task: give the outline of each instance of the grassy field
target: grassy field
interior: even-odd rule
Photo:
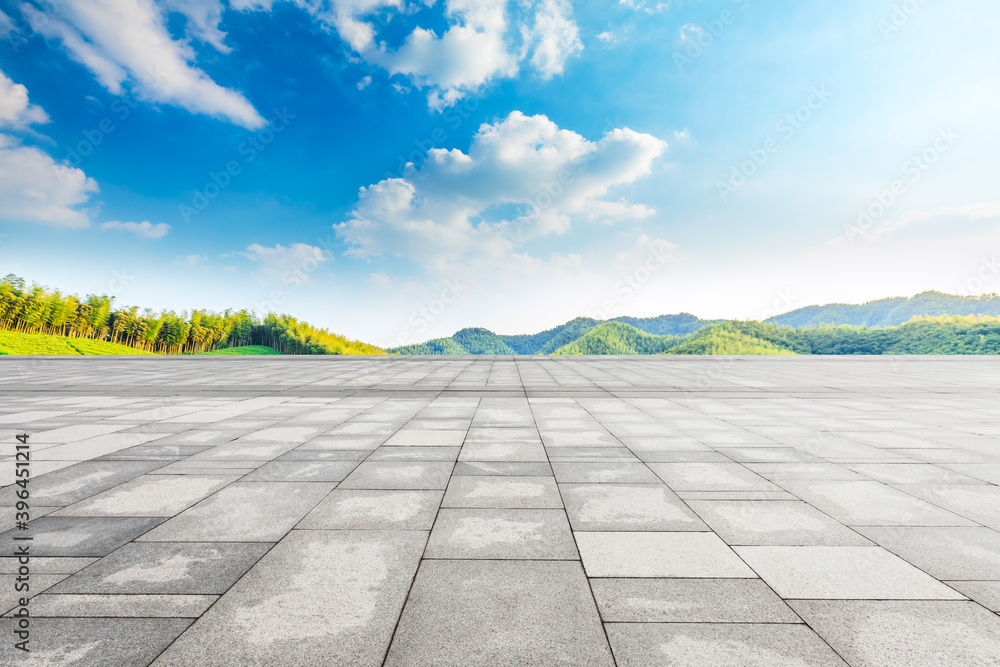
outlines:
[[[244,346],[223,349],[201,353],[207,355],[279,355],[283,353],[271,347],[256,345]]]
[[[120,344],[84,338],[76,338],[39,334],[19,333],[7,331],[0,331],[0,355],[150,355],[154,353],[139,350]],[[280,351],[264,346],[244,346],[203,353],[217,355],[280,355]]]
[[[119,344],[89,339],[0,331],[0,354],[13,355],[147,355],[151,353],[138,350]]]

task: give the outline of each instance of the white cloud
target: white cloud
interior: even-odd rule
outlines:
[[[173,40],[166,28],[165,7],[148,0],[130,0],[126,2],[111,0],[47,0],[48,13],[42,13],[28,5],[22,5],[22,10],[34,29],[48,38],[60,40],[70,56],[92,71],[99,82],[114,94],[120,94],[126,80],[153,100],[182,107],[189,111],[224,118],[238,125],[252,129],[263,126],[266,122],[241,93],[216,84],[205,72],[193,66],[194,50],[186,41]],[[191,0],[170,0],[169,7],[187,14],[190,33],[225,51],[213,2],[203,6]]]
[[[612,32],[607,31],[598,34],[597,37],[600,40],[607,43],[615,43],[616,39]]]
[[[189,268],[195,268],[204,264],[208,260],[207,256],[195,254],[189,255],[180,255],[175,258],[174,263]]]
[[[29,103],[28,92],[25,86],[14,82],[0,70],[0,127],[22,128],[32,124],[48,123],[49,118],[45,111],[39,107]]]
[[[579,38],[579,30],[572,18],[572,8],[568,0],[543,0],[536,11],[534,24],[530,29],[522,28],[526,47],[532,49],[531,62],[537,71],[546,79],[563,72],[565,61],[571,56],[580,52],[583,48]]]
[[[91,224],[86,210],[78,208],[88,202],[90,195],[98,191],[97,183],[81,170],[56,162],[46,153],[36,148],[23,146],[12,136],[0,132],[0,220],[19,222],[32,222],[67,228],[84,228]],[[32,124],[48,122],[49,118],[43,109],[29,102],[27,89],[22,85],[15,83],[0,70],[0,129],[23,129]]]
[[[431,149],[420,169],[411,168],[405,177],[388,179],[361,189],[358,200],[348,220],[335,226],[338,235],[350,245],[348,254],[360,258],[388,255],[403,256],[440,272],[454,262],[506,262],[521,267],[540,261],[516,250],[517,246],[533,238],[567,232],[575,222],[633,220],[647,217],[655,212],[646,206],[605,198],[613,188],[630,184],[650,173],[653,161],[666,149],[666,144],[655,137],[625,129],[612,129],[594,143],[571,131],[560,129],[544,115],[528,117],[515,111],[495,124],[484,124],[476,134],[467,154],[457,150]]]
[[[163,237],[168,233],[171,228],[168,224],[164,223],[153,224],[148,221],[136,222],[131,222],[109,221],[101,225],[102,230],[114,230],[125,231],[134,234],[139,238],[148,239],[158,239]]]
[[[163,0],[165,9],[185,15],[186,21],[185,31],[189,36],[211,45],[221,53],[228,54],[233,50],[224,43],[226,34],[220,30],[222,10],[221,0]]]
[[[582,50],[570,0],[543,0],[539,2],[524,0],[445,0],[442,4],[447,27],[442,32],[438,26],[417,25],[407,31],[406,36],[395,49],[380,40],[379,29],[387,21],[406,20],[421,3],[398,0],[291,0],[326,28],[337,33],[364,61],[383,68],[391,74],[405,76],[414,84],[427,90],[429,106],[440,111],[495,80],[515,76],[522,62],[526,62],[545,79],[561,73],[568,58]],[[231,8],[241,10],[270,10],[272,0],[231,0]],[[424,0],[422,4],[433,5],[435,0]],[[398,91],[409,89],[397,85]]]
[[[260,267],[262,276],[271,280],[278,280],[287,284],[296,285],[303,284],[309,281],[310,275],[322,265],[333,260],[333,256],[321,248],[302,243],[293,243],[286,247],[278,243],[273,247],[266,247],[259,244],[250,244],[240,255],[257,263]]]
[[[371,76],[364,76],[357,84],[357,89],[362,90],[371,84],[372,78]]]
[[[47,154],[35,148],[17,145],[11,137],[0,134],[0,219],[18,222],[33,222],[66,228],[84,228],[91,225],[86,211],[78,209],[99,189],[95,180],[86,176],[82,170],[57,163]]]
[[[11,18],[0,9],[0,38],[5,37],[10,33],[14,31],[15,26]]]

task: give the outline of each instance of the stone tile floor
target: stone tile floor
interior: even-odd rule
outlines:
[[[118,665],[996,665],[1000,658],[1000,358],[11,358],[0,360],[0,536],[0,654],[3,664]],[[12,649],[16,535],[31,535],[31,657]],[[31,434],[31,520],[28,532],[14,530],[14,434]]]

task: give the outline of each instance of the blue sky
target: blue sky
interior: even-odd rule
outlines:
[[[1000,203],[995,166],[1000,142],[1000,53],[993,32],[1000,6],[987,0],[925,1],[641,0],[438,0],[0,0],[0,269],[73,293],[110,292],[119,304],[166,308],[245,308],[286,312],[350,336],[387,345],[450,334],[466,325],[509,333],[541,330],[576,316],[653,315],[685,311],[704,317],[760,318],[813,303],[857,301],[927,291],[1000,292]]]

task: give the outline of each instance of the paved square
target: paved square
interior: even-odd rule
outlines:
[[[13,556],[14,536],[31,535],[32,659],[45,665],[338,665],[366,667],[424,665],[995,665],[1000,657],[1000,358],[276,357],[0,358],[0,635],[0,664],[20,664],[11,642],[19,564]],[[32,475],[29,532],[16,529],[13,445],[16,433],[30,434]]]

